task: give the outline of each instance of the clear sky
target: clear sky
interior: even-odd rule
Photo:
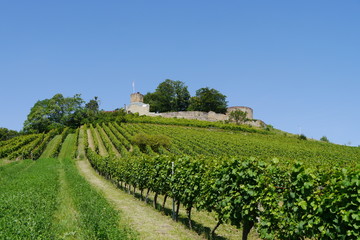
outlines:
[[[19,131],[36,101],[50,98],[57,93],[61,93],[67,98],[79,92],[86,102],[97,95],[101,101],[101,109],[112,110],[128,104],[134,80],[137,91],[144,93],[155,90],[158,84],[166,79],[184,81],[192,95],[201,87],[215,88],[227,96],[229,106],[247,106],[254,109],[254,117],[285,131],[304,134],[308,137],[318,139],[325,135],[333,143],[360,146],[360,113],[359,109],[360,71],[360,2],[356,0],[339,1],[323,0],[310,1],[268,0],[259,1],[167,0],[96,1],[0,0],[0,126]]]

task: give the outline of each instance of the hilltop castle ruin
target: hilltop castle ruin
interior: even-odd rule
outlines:
[[[152,117],[161,116],[167,118],[175,118],[194,119],[214,122],[217,121],[229,121],[229,114],[233,111],[239,110],[247,113],[247,117],[249,120],[246,124],[257,127],[262,127],[266,124],[262,121],[253,119],[253,109],[248,107],[240,106],[236,106],[227,108],[227,113],[225,114],[216,113],[212,111],[209,112],[193,111],[167,112],[159,113],[150,112],[150,105],[143,102],[144,96],[139,92],[131,94],[130,99],[130,104],[126,106],[126,113],[138,113],[139,115],[154,116]]]

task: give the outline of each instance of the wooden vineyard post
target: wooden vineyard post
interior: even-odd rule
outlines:
[[[175,200],[174,193],[173,193],[172,202],[172,217],[174,221],[175,219]],[[174,174],[174,162],[172,162],[172,177]],[[172,193],[173,191],[173,190],[172,188]]]

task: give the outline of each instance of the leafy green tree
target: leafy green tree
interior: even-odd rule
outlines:
[[[329,142],[328,138],[325,136],[324,136],[320,138],[320,141],[327,142]]]
[[[86,123],[90,123],[96,120],[96,116],[95,115],[90,113],[90,111],[85,108],[79,108],[81,109],[77,109],[74,113],[70,114],[65,124],[67,126],[72,128],[76,128],[81,126],[81,125]]]
[[[99,109],[99,102],[101,101],[99,101],[97,96],[95,96],[93,100],[92,98],[87,104],[86,102],[85,108],[89,110],[94,113],[98,113]]]
[[[82,109],[83,100],[78,93],[74,97],[70,97],[64,98],[62,94],[55,94],[51,99],[39,100],[35,104],[31,109],[26,121],[24,123],[24,132],[28,133],[33,132],[35,133],[46,132],[54,128],[67,126],[69,123],[73,122],[73,114],[77,112]]]
[[[114,121],[117,122],[124,122],[126,113],[124,109],[122,107],[121,109],[117,109],[114,111],[108,111],[110,112],[104,111],[99,111],[97,115],[96,116],[95,122],[98,123]],[[90,123],[91,123],[90,119],[86,120]]]
[[[247,112],[239,110],[234,110],[236,111],[231,111],[229,115],[229,119],[232,121],[236,121],[234,122],[238,125],[242,123],[244,123],[248,120],[247,117]]]
[[[222,94],[217,90],[212,88],[212,89],[206,87],[200,89],[196,91],[196,96],[191,98],[190,101],[190,106],[189,104],[188,110],[193,111],[202,111],[206,112],[213,111],[217,113],[226,113],[227,109],[227,105],[226,96]]]
[[[80,124],[90,123],[94,122],[100,118],[99,106],[100,102],[97,96],[95,96],[95,97],[85,104],[85,108],[78,109],[73,115],[72,121],[70,126],[72,126],[76,127],[82,125]]]
[[[19,133],[18,132],[14,130],[10,130],[6,128],[0,128],[0,141],[7,140],[11,138],[19,135]]]
[[[307,138],[304,134],[300,134],[298,137],[298,139],[303,140],[307,140]]]
[[[165,81],[159,84],[155,92],[151,93],[147,93],[144,97],[144,102],[150,104],[151,111],[158,112],[180,111],[184,111],[188,108],[189,104],[190,94],[187,88],[183,82],[166,79]]]

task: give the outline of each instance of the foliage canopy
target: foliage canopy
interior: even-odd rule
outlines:
[[[24,132],[46,132],[54,128],[63,127],[76,120],[78,114],[76,114],[82,107],[83,101],[79,94],[74,95],[74,97],[69,97],[65,98],[62,94],[56,94],[50,99],[39,100],[35,104],[31,109],[27,119],[24,124]]]
[[[227,105],[226,96],[222,94],[217,90],[212,88],[212,89],[211,89],[207,87],[203,88],[200,88],[200,89],[196,91],[196,96],[191,98],[190,100],[190,104],[188,110],[193,111],[201,111],[206,112],[213,111],[217,113],[226,113],[227,109]]]
[[[0,128],[0,141],[7,140],[19,135],[19,133],[18,132],[14,130],[10,130],[6,128]]]
[[[230,112],[229,117],[229,119],[232,121],[236,121],[234,122],[238,125],[242,123],[244,123],[248,120],[247,117],[247,112],[239,110],[237,110]]]
[[[125,114],[125,112],[121,110],[113,111],[111,112],[99,111],[99,99],[96,97],[84,105],[85,101],[82,99],[80,94],[77,94],[72,97],[65,97],[61,94],[56,94],[50,99],[38,100],[31,109],[26,121],[24,123],[23,131],[26,133],[41,133],[50,131],[51,129],[69,127],[76,128],[86,123],[93,123],[113,120],[114,121],[122,121]]]
[[[156,89],[154,93],[147,93],[144,97],[144,102],[150,104],[151,111],[156,112],[182,111],[186,110],[189,104],[190,94],[187,88],[183,82],[166,79],[164,82],[160,83]]]

